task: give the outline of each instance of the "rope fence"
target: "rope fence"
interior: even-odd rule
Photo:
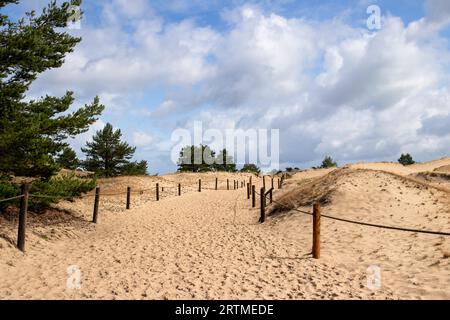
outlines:
[[[325,218],[337,221],[349,223],[358,225],[374,227],[391,230],[403,231],[407,232],[420,233],[437,235],[450,236],[450,232],[431,231],[429,230],[415,229],[407,228],[392,226],[378,224],[363,222],[342,218],[324,214],[320,215]],[[295,208],[291,210],[308,215],[312,216],[313,213],[301,210]],[[286,206],[281,203],[274,200],[273,203],[283,206]]]
[[[259,192],[257,192],[254,185],[250,186],[250,183],[247,187],[247,196],[249,200],[251,192],[252,207],[255,208],[256,204],[256,195],[260,196],[260,209],[261,215],[259,221],[260,223],[264,223],[266,219],[266,213],[267,201],[270,201],[270,204],[275,204],[284,207],[288,210],[295,211],[306,215],[313,216],[313,251],[312,249],[313,258],[320,259],[320,219],[323,217],[331,220],[369,227],[373,227],[382,229],[416,233],[446,236],[450,236],[450,232],[437,231],[417,229],[408,228],[378,224],[352,220],[351,219],[341,218],[325,214],[321,214],[321,208],[320,204],[313,204],[313,212],[305,211],[297,208],[293,208],[273,199],[273,186],[270,190],[265,191],[264,185]],[[284,175],[278,186],[280,190],[284,179]]]
[[[100,187],[96,188],[94,193],[77,196],[67,197],[55,195],[47,195],[30,193],[31,184],[23,184],[21,187],[21,195],[0,200],[0,204],[20,199],[19,221],[17,247],[24,252],[25,248],[26,224],[28,212],[28,205],[29,199],[68,200],[94,198],[94,203],[92,223],[97,224],[98,221],[100,201],[101,197],[126,196],[126,210],[130,210],[132,202],[132,195],[148,195],[153,193],[154,197],[148,199],[151,201],[160,201],[161,195],[165,196],[172,193],[176,196],[181,196],[184,190],[192,191],[198,188],[198,192],[205,190],[236,190],[245,186],[245,181],[227,179],[226,184],[226,188],[220,187],[218,178],[213,182],[215,187],[206,186],[202,186],[202,181],[201,179],[196,183],[183,186],[179,183],[171,182],[157,183],[154,188],[141,189],[135,190],[128,186],[125,192],[116,192],[102,193]],[[231,182],[233,182],[233,189],[231,189]]]
[[[312,213],[298,208],[294,208],[273,199],[273,193],[275,190],[275,181],[272,176],[270,182],[272,187],[266,191],[266,176],[264,176],[262,182],[262,187],[258,193],[256,190],[256,186],[250,177],[249,181],[243,180],[232,180],[228,179],[220,184],[218,178],[213,181],[208,181],[206,185],[203,184],[201,179],[196,183],[183,186],[174,182],[156,183],[156,187],[136,190],[128,186],[125,192],[116,192],[102,193],[100,187],[96,188],[95,193],[72,197],[66,197],[36,194],[30,193],[30,184],[25,184],[21,186],[21,195],[0,200],[0,203],[10,202],[16,200],[20,200],[18,243],[17,245],[20,250],[25,251],[25,236],[28,205],[29,198],[41,199],[68,200],[94,198],[93,218],[91,222],[98,223],[99,207],[101,197],[126,196],[124,199],[126,203],[125,209],[130,210],[132,203],[132,195],[151,195],[153,192],[153,197],[147,197],[148,200],[157,202],[161,200],[161,196],[165,197],[169,195],[182,196],[183,193],[189,193],[184,190],[201,192],[206,190],[209,191],[218,191],[246,189],[247,199],[251,201],[252,208],[256,208],[256,196],[260,196],[260,217],[259,222],[263,224],[266,220],[266,209],[269,204],[276,204],[286,209],[298,212],[313,217],[313,257],[317,259],[320,257],[320,218],[324,218],[336,221],[363,226],[400,231],[445,236],[450,236],[450,232],[415,229],[371,223],[342,218],[326,214],[321,214],[321,208],[319,204],[314,204]],[[282,189],[286,176],[282,175],[278,180],[276,185],[278,189]]]

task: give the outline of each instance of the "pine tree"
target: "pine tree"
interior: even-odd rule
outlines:
[[[233,157],[228,155],[227,149],[223,149],[216,158],[215,164],[214,168],[218,171],[231,172],[236,172],[236,165],[234,162]]]
[[[122,134],[120,129],[114,130],[112,125],[108,123],[102,130],[96,132],[92,142],[87,142],[85,148],[81,148],[87,157],[84,166],[88,171],[92,171],[101,176],[106,177],[113,177],[123,174],[130,162],[129,160],[132,158],[135,152],[136,148],[132,147],[127,143],[121,141]]]
[[[53,1],[38,15],[34,12],[27,13],[27,17],[18,21],[13,21],[7,16],[0,13],[0,175],[8,174],[48,178],[57,170],[58,166],[54,160],[56,155],[67,146],[66,139],[87,131],[89,126],[95,122],[104,108],[97,97],[92,103],[71,113],[67,113],[74,100],[73,93],[69,91],[62,97],[45,96],[37,100],[27,101],[26,94],[32,82],[36,80],[38,75],[48,70],[61,67],[67,54],[71,52],[81,39],[70,35],[62,30],[68,25],[71,14],[69,9],[71,5],[80,5],[81,1],[74,0],[58,5]],[[0,0],[0,10],[9,5],[17,4],[18,0]]]
[[[331,156],[326,156],[322,163],[321,168],[325,168],[323,169],[336,167],[338,166],[337,162],[335,162]]]
[[[60,155],[57,157],[56,162],[59,166],[60,168],[74,170],[78,168],[80,164],[80,162],[74,150],[69,147],[65,147]]]

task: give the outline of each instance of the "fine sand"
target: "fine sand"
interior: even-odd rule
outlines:
[[[322,218],[321,238],[321,259],[315,261],[311,256],[312,217],[293,211],[279,210],[262,225],[258,223],[259,209],[252,209],[244,189],[226,191],[226,181],[248,180],[250,175],[236,174],[176,174],[160,177],[120,178],[100,181],[102,193],[111,195],[101,197],[99,222],[96,226],[89,222],[92,218],[93,197],[62,203],[56,209],[39,216],[31,214],[27,236],[27,251],[24,255],[15,248],[17,213],[13,211],[0,217],[0,299],[293,299],[450,299],[450,237],[380,229],[345,223]],[[282,190],[275,190],[274,200],[310,211],[312,202],[321,201],[323,213],[353,220],[418,229],[450,232],[449,195],[445,179],[436,186],[414,175],[450,165],[450,159],[445,159],[407,167],[386,163],[357,164],[334,170],[313,170],[297,173],[287,180]],[[367,287],[368,275],[367,268],[374,265],[381,270],[381,287],[375,291]],[[67,288],[69,266],[77,266],[81,273],[81,289]],[[112,195],[123,191],[128,186],[132,187],[132,209],[124,211],[126,195]],[[156,182],[161,186],[161,201],[154,202]],[[183,196],[177,197],[178,182],[182,184]],[[262,180],[252,176],[258,191]],[[216,176],[219,180],[219,191],[213,190]],[[198,193],[198,179],[202,179],[203,191]],[[269,205],[269,212],[277,207]]]

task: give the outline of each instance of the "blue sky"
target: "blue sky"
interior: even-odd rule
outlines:
[[[306,167],[317,164],[329,153],[342,164],[355,161],[396,160],[401,152],[411,152],[416,159],[424,161],[447,155],[450,145],[450,130],[441,125],[450,119],[450,100],[448,75],[450,4],[447,0],[334,1],[292,0],[240,1],[208,1],[84,0],[82,7],[85,13],[80,30],[68,30],[84,40],[67,59],[63,67],[43,74],[30,88],[29,97],[36,98],[48,93],[61,96],[66,90],[74,90],[77,98],[74,108],[89,102],[98,94],[107,108],[100,120],[88,133],[70,141],[81,157],[80,148],[106,121],[121,129],[126,139],[137,148],[136,159],[148,159],[151,173],[163,173],[177,170],[169,155],[174,144],[170,136],[176,128],[192,128],[194,121],[202,121],[204,127],[222,130],[233,128],[245,130],[259,128],[280,130],[280,167],[293,166]],[[4,10],[17,18],[29,9],[41,9],[48,1],[22,1],[18,6],[11,5]],[[378,4],[382,15],[381,30],[368,30],[366,23],[368,18],[367,7]]]

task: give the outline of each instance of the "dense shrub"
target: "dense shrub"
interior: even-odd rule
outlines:
[[[144,176],[148,174],[148,162],[144,160],[143,161],[137,162],[131,162],[123,166],[122,171],[122,175],[129,176]]]
[[[47,181],[39,181],[32,184],[31,193],[37,195],[48,196],[52,198],[34,198],[30,199],[30,208],[40,210],[46,208],[53,204],[65,199],[72,200],[92,190],[96,187],[97,183],[95,179],[82,179],[78,178],[74,175],[69,175],[65,176],[54,177]]]
[[[241,172],[246,173],[252,173],[259,174],[261,171],[259,167],[256,166],[258,165],[252,164],[245,164],[241,170]]]
[[[400,158],[398,160],[399,163],[405,166],[411,165],[416,163],[415,162],[412,157],[409,153],[405,154],[402,154]]]
[[[49,207],[52,203],[57,203],[63,199],[72,200],[92,190],[96,187],[96,180],[88,179],[80,179],[73,175],[62,176],[54,177],[47,181],[36,181],[31,186],[30,193],[35,195],[46,196],[41,198],[30,197],[29,202],[29,209],[39,211]],[[20,195],[20,186],[15,184],[7,179],[0,179],[0,200]],[[7,202],[0,203],[0,212],[10,206],[19,206],[19,200],[15,200]]]

